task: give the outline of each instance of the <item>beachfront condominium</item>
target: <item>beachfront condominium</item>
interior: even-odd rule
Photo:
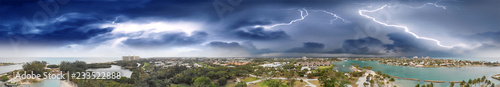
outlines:
[[[128,55],[130,56],[124,56],[122,57],[122,61],[129,61],[138,60],[141,58],[138,56],[132,56]]]

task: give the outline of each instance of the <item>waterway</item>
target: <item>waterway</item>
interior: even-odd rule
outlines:
[[[350,72],[349,66],[351,66],[351,63],[357,64],[361,67],[365,66],[369,66],[373,67],[372,71],[380,71],[386,74],[403,78],[410,78],[419,79],[422,81],[416,81],[400,79],[396,79],[396,84],[402,87],[414,87],[417,83],[424,84],[429,84],[429,82],[423,82],[426,80],[447,81],[444,83],[434,83],[436,87],[449,87],[450,83],[447,82],[452,81],[460,81],[464,80],[466,81],[470,79],[478,78],[484,76],[489,80],[496,84],[500,84],[500,81],[492,78],[490,76],[500,73],[500,67],[490,67],[486,66],[476,67],[444,67],[426,68],[422,68],[402,66],[396,66],[381,64],[376,61],[365,61],[347,60],[349,61],[338,62],[334,62],[335,66],[334,69],[344,72]],[[455,86],[458,87],[459,83],[455,83]],[[345,67],[342,66],[345,65]]]

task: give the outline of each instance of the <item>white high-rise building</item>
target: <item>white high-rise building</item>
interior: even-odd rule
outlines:
[[[141,58],[138,56],[132,56],[128,55],[130,56],[124,56],[122,57],[122,61],[131,61],[138,60]]]

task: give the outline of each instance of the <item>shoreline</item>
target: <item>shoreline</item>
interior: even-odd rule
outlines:
[[[77,85],[70,81],[66,80],[61,80],[60,83],[60,87],[79,87]]]
[[[497,74],[492,76],[490,77],[497,80],[500,80],[500,74]]]

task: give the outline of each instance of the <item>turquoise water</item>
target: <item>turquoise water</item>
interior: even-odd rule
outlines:
[[[429,84],[422,80],[429,80],[446,81],[446,83],[434,83],[438,87],[447,87],[450,85],[447,81],[459,81],[477,78],[484,76],[489,80],[496,84],[500,84],[500,81],[489,77],[496,74],[500,74],[500,67],[460,67],[462,68],[452,67],[448,68],[448,67],[425,68],[408,67],[402,66],[393,66],[389,65],[381,64],[376,61],[363,61],[349,60],[342,62],[335,62],[335,67],[333,68],[343,72],[351,71],[349,69],[350,63],[354,63],[359,65],[360,67],[367,66],[372,66],[374,71],[382,71],[382,72],[392,76],[396,76],[404,78],[410,78],[419,79],[422,81],[416,81],[400,79],[397,79],[396,83],[400,86],[407,87],[414,87],[417,83],[424,84]],[[342,67],[343,64],[346,67]],[[458,87],[458,84],[454,84]]]
[[[36,83],[28,85],[21,85],[24,87],[60,87],[60,85],[61,81],[59,80],[51,79],[47,79],[49,80],[44,80],[38,83]]]

